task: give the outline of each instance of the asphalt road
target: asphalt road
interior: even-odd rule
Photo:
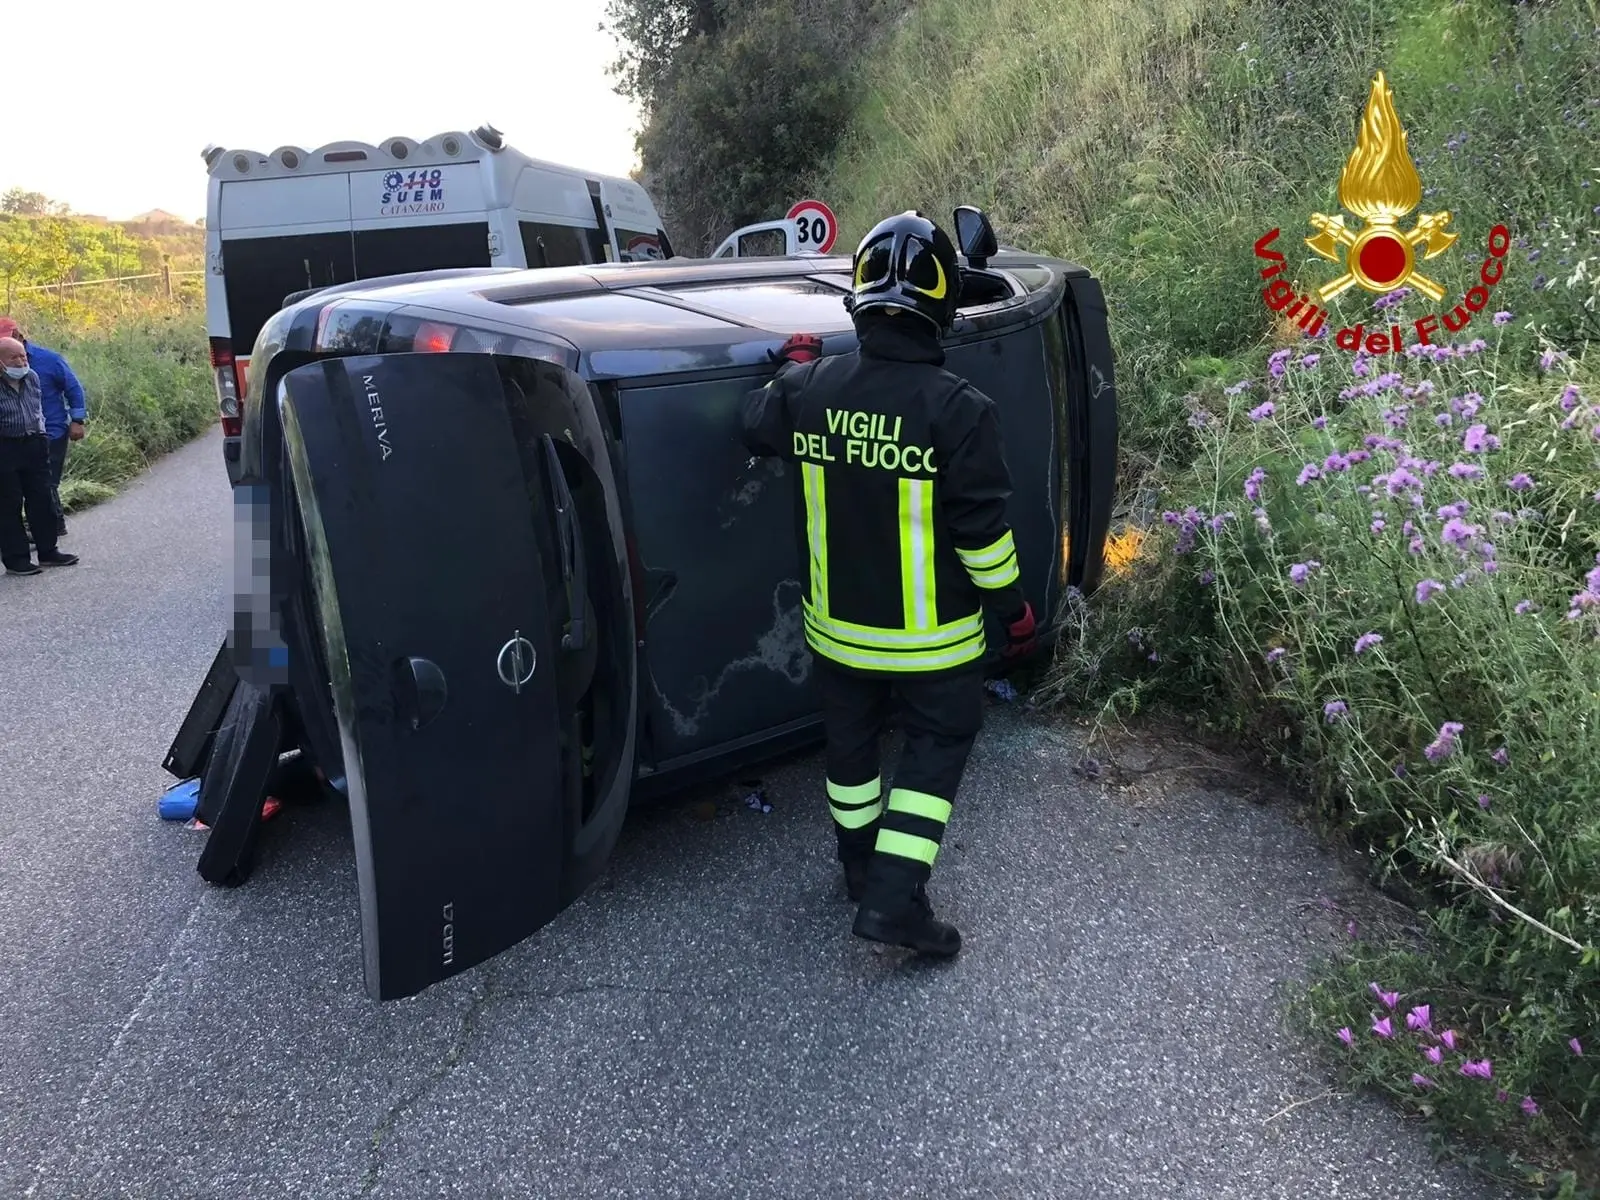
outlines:
[[[1279,1024],[1280,984],[1301,968],[1330,923],[1317,900],[1348,895],[1353,884],[1281,808],[1178,786],[1138,798],[1075,778],[1075,732],[997,705],[970,767],[933,894],[968,939],[956,964],[925,968],[851,938],[814,756],[766,772],[769,815],[746,810],[729,789],[634,815],[603,883],[544,931],[490,965],[408,1001],[377,1007],[362,992],[353,858],[346,814],[336,805],[288,810],[268,826],[257,874],[240,890],[208,888],[194,870],[203,835],[157,820],[161,757],[222,635],[231,526],[218,443],[210,437],[164,461],[126,495],[73,521],[79,568],[0,582],[0,923],[0,1197],[889,1197],[1488,1197],[1499,1194],[1431,1161],[1421,1129],[1377,1101],[1335,1093],[1306,1047]]]

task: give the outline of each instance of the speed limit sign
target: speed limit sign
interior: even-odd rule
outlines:
[[[838,222],[832,210],[822,201],[814,199],[804,199],[792,205],[785,218],[794,222],[800,250],[826,254],[833,247],[838,233]]]

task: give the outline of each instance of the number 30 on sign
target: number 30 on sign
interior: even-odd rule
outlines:
[[[838,235],[838,222],[832,210],[822,201],[814,199],[804,199],[792,205],[785,218],[794,222],[799,250],[826,254],[832,248]]]

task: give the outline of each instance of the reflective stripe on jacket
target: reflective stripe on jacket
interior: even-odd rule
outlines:
[[[770,383],[746,396],[742,413],[745,444],[756,454],[780,457],[797,465],[796,522],[803,560],[805,632],[812,650],[840,665],[871,673],[938,672],[970,666],[985,654],[984,606],[1007,619],[1024,606],[1016,554],[1005,510],[1011,487],[994,403],[970,384],[943,369],[943,350],[910,316],[864,320],[860,350],[802,365],[784,365]]]

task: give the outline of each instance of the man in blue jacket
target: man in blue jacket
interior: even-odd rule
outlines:
[[[0,338],[15,337],[25,344],[29,364],[39,378],[48,441],[52,504],[59,537],[66,535],[67,529],[59,491],[69,444],[84,437],[86,417],[85,397],[80,383],[62,355],[27,340],[13,317],[0,318]]]

